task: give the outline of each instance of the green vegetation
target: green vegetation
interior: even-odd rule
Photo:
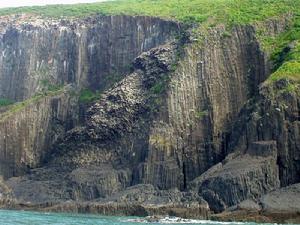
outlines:
[[[55,92],[59,90],[63,87],[63,85],[53,84],[47,79],[43,79],[45,80],[41,80],[40,82],[43,89],[43,92]]]
[[[220,23],[225,24],[228,28],[238,24],[256,24],[258,32],[258,36],[265,50],[271,53],[275,65],[274,72],[267,81],[275,81],[279,79],[286,78],[290,79],[299,83],[299,73],[300,69],[299,52],[299,43],[297,48],[287,52],[288,45],[294,41],[300,40],[300,0],[116,0],[107,2],[86,4],[64,5],[55,5],[39,7],[31,7],[9,8],[0,10],[0,15],[6,15],[20,13],[27,13],[44,17],[57,18],[65,17],[70,18],[78,18],[96,14],[107,15],[138,15],[155,16],[167,19],[175,20],[190,24],[197,24],[201,23],[204,28],[213,27]],[[287,15],[291,15],[291,26],[288,31],[278,37],[271,37],[266,31],[264,25],[258,25],[265,20],[271,18],[279,18]],[[98,98],[100,94],[87,90],[83,90],[80,94],[80,102],[91,102]],[[158,94],[163,92],[167,82],[163,82],[155,85],[152,89],[153,94]],[[194,29],[197,38],[200,39],[205,35],[205,31]],[[224,38],[229,38],[231,34],[228,29],[223,35]],[[108,83],[114,83],[114,79],[118,79],[118,77],[112,76]],[[48,90],[55,90],[60,88],[49,86]],[[48,72],[46,67],[43,73]]]
[[[267,80],[266,83],[272,83],[280,80],[285,79],[289,82],[288,86],[279,92],[292,92],[300,88],[300,83],[300,10],[299,6],[300,1],[294,1],[294,6],[286,13],[292,13],[290,20],[290,25],[287,31],[278,36],[271,36],[266,33],[264,29],[258,29],[258,33],[257,35],[265,51],[269,52],[271,55],[271,59],[274,65],[273,72]]]
[[[158,82],[158,83],[154,85],[151,89],[151,93],[156,94],[154,95],[158,95],[162,93],[163,93],[166,88],[166,84],[162,82]]]
[[[161,94],[165,93],[169,84],[170,78],[169,74],[165,74],[162,78],[153,85],[150,90],[150,93],[156,97],[156,96],[160,96]]]
[[[287,78],[294,81],[300,82],[300,62],[298,61],[287,61],[289,62],[285,62],[282,66],[271,75],[269,79],[273,81],[277,81],[284,78]]]
[[[89,89],[84,89],[82,90],[81,91],[79,97],[79,102],[84,103],[90,103],[100,98],[101,97],[101,93],[97,91],[98,92],[95,92]]]
[[[278,69],[268,78],[267,82],[271,83],[282,79],[286,79],[290,82],[288,86],[282,91],[287,92],[292,92],[298,89],[300,85],[300,43],[299,41],[295,41],[290,44],[290,46],[285,48],[285,51],[281,51],[283,52],[274,56],[278,63]]]
[[[195,118],[198,119],[200,119],[206,116],[208,116],[209,113],[208,110],[203,111],[197,112],[195,114]]]
[[[28,13],[45,16],[46,17],[82,17],[94,14],[113,15],[119,14],[157,16],[164,18],[173,19],[185,22],[203,22],[208,20],[208,18],[212,19],[214,23],[241,24],[245,24],[263,20],[267,18],[281,15],[288,12],[299,12],[300,8],[300,1],[296,0],[116,0],[108,2],[86,4],[66,5],[65,6],[57,5],[38,7],[31,7],[9,8],[0,10],[0,15],[5,15],[19,13]]]
[[[17,112],[18,112],[22,110],[29,105],[33,103],[35,103],[46,97],[55,96],[60,94],[64,91],[64,87],[61,88],[61,89],[54,91],[49,91],[41,93],[39,93],[28,99],[22,102],[18,102],[14,104],[10,105],[8,110],[1,114],[0,121],[1,122],[3,121],[10,116]]]
[[[223,38],[230,38],[231,37],[231,33],[227,31],[226,31],[222,34]]]
[[[0,99],[0,107],[3,107],[11,105],[15,102],[9,99],[1,98]]]

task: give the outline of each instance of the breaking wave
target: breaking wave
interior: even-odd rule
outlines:
[[[187,219],[176,217],[154,217],[150,216],[150,217],[141,218],[137,218],[131,219],[126,220],[126,222],[137,223],[151,223],[170,224],[206,224],[229,225],[233,225],[246,224],[248,223],[236,222],[222,222],[206,220]]]

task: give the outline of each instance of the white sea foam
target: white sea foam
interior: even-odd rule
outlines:
[[[230,225],[236,225],[245,224],[247,223],[237,222],[222,222],[207,220],[201,220],[189,219],[185,219],[177,217],[167,217],[161,218],[149,217],[145,217],[147,218],[142,218],[130,219],[126,220],[126,222],[141,223],[152,223],[171,224],[211,224]]]

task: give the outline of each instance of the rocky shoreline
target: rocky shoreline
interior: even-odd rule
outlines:
[[[36,211],[41,212],[69,213],[92,214],[96,214],[110,216],[128,216],[141,217],[140,221],[154,222],[159,219],[171,216],[172,217],[183,218],[178,221],[191,220],[206,220],[228,222],[245,222],[268,223],[293,224],[300,224],[300,217],[299,212],[273,212],[244,209],[216,214],[212,213],[204,207],[187,207],[184,205],[176,205],[172,204],[168,205],[159,205],[153,206],[128,204],[110,203],[86,202],[69,202],[51,205],[51,204],[40,205],[22,204],[13,203],[12,201],[7,201],[0,208],[8,210]]]
[[[250,200],[245,200],[238,204],[227,209],[221,213],[214,213],[209,207],[208,203],[195,193],[189,192],[181,192],[177,190],[172,190],[164,191],[158,190],[151,185],[139,185],[131,187],[122,192],[107,198],[90,201],[79,201],[67,200],[69,201],[35,203],[29,202],[22,202],[11,197],[9,193],[1,196],[0,207],[2,209],[38,211],[44,212],[97,214],[111,216],[128,216],[149,217],[145,220],[159,219],[168,216],[176,217],[186,219],[190,219],[235,222],[279,223],[291,223],[298,224],[300,221],[300,206],[299,202],[300,192],[300,184],[296,184],[285,188],[279,189],[262,196],[258,201]]]

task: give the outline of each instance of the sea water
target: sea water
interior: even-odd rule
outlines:
[[[150,225],[153,224],[183,224],[220,225],[258,225],[254,223],[221,222],[212,221],[196,220],[185,220],[178,218],[167,217],[162,219],[156,223],[149,223],[142,218],[124,217],[112,217],[95,215],[83,214],[74,214],[52,213],[46,213],[34,212],[20,211],[0,210],[0,225],[132,225],[136,225],[145,223]]]

